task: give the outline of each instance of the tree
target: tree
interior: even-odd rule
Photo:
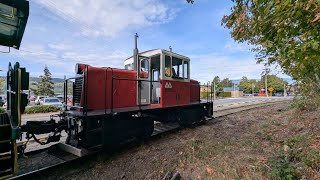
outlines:
[[[320,30],[320,1],[316,0],[300,0],[302,1],[292,0],[283,1],[277,0],[232,0],[234,4],[229,15],[224,16],[222,20],[222,24],[231,30],[231,34],[234,39],[239,42],[246,42],[255,46],[252,50],[257,53],[257,58],[258,62],[265,62],[269,64],[275,63],[280,65],[284,71],[295,79],[304,83],[310,84],[319,94],[320,90]]]
[[[275,75],[267,75],[267,81],[268,87],[266,88],[268,88],[272,87],[274,90],[274,92],[283,92],[284,90],[284,85],[288,85],[288,82],[280,78]],[[265,76],[264,74],[261,78],[261,82],[264,82]]]
[[[242,87],[244,92],[247,93],[252,93],[252,87],[254,88],[254,92],[258,92],[259,91],[260,83],[256,81],[258,80],[253,79],[249,79],[245,76],[243,76],[239,84],[240,87]]]
[[[5,78],[0,78],[0,92],[1,94],[4,93],[5,85]]]
[[[224,79],[220,82],[220,83],[218,87],[220,91],[222,91],[224,87],[232,87],[233,85],[232,81],[230,80],[228,79],[230,78],[226,78]]]
[[[32,92],[36,95],[40,95],[53,96],[54,94],[54,83],[52,81],[51,74],[47,66],[45,66],[44,71],[44,75],[39,77],[40,79],[41,80],[37,83],[31,83],[37,88],[30,88]]]

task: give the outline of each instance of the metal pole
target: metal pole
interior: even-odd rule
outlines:
[[[136,68],[137,74],[137,78],[138,82],[137,80],[138,86],[137,84],[138,91],[137,96],[139,108],[141,104],[141,82],[139,81],[140,75],[140,66],[139,57],[138,44],[137,40],[138,42],[138,37],[139,37],[137,33],[135,35],[135,44],[134,42],[135,47],[133,53],[135,54],[133,55],[134,61],[134,67]]]
[[[265,93],[268,98],[267,84],[267,79],[268,69],[266,68],[267,64],[265,64]]]
[[[235,97],[235,84],[233,82],[233,96],[231,97]]]
[[[286,97],[287,96],[285,82],[284,85],[284,97]]]
[[[254,84],[252,82],[252,96],[254,96]]]

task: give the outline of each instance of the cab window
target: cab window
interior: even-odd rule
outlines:
[[[182,59],[176,57],[172,57],[172,77],[175,78],[183,78],[183,70],[182,66],[183,67],[182,63],[183,63]]]
[[[167,77],[171,77],[171,70],[172,72],[171,65],[171,57],[166,55],[165,58],[165,76]]]
[[[148,59],[142,59],[141,62],[140,77],[143,78],[148,78],[149,67],[149,63]]]
[[[188,79],[189,70],[188,65],[189,67],[189,63],[186,61],[184,61],[184,68],[183,66],[184,70],[183,77],[184,79]]]

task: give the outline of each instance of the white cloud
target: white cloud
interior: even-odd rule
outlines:
[[[63,50],[68,50],[72,48],[72,46],[62,43],[52,43],[48,44],[48,47],[54,50],[62,51]]]
[[[58,76],[63,77],[62,75],[73,76],[74,74],[74,67],[76,63],[83,63],[88,64],[92,66],[102,67],[106,67],[123,68],[123,62],[129,55],[128,53],[118,50],[102,48],[95,47],[97,48],[90,50],[86,44],[78,44],[78,46],[71,46],[74,44],[70,44],[63,42],[65,43],[57,43],[48,45],[49,49],[45,46],[37,44],[27,44],[19,51],[14,52],[19,58],[23,58],[27,62],[32,64],[41,65],[47,65],[51,69],[56,69],[52,73],[54,78]],[[38,72],[32,72],[32,76],[42,74],[42,69],[37,68]]]
[[[241,79],[243,76],[247,76],[249,78],[253,78],[257,79],[261,77],[261,73],[263,68],[263,64],[256,64],[256,60],[254,58],[236,59],[226,55],[212,54],[204,54],[200,55],[190,55],[191,61],[191,78],[198,80],[203,83],[208,81],[212,81],[214,76],[218,76],[221,78],[237,79]]]
[[[251,45],[246,44],[248,43],[240,43],[236,42],[230,38],[227,41],[227,42],[224,47],[224,50],[230,53],[248,52],[254,47]]]
[[[87,36],[104,37],[115,37],[120,33],[130,28],[140,28],[155,24],[161,24],[170,21],[175,17],[176,11],[175,9],[170,8],[160,0],[129,0],[131,1],[123,0],[88,0],[84,1],[74,0],[45,0],[47,1],[39,0],[34,1],[67,21],[80,27],[80,31],[76,34]]]

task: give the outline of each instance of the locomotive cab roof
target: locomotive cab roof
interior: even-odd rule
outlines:
[[[188,59],[190,60],[189,58],[180,54],[173,52],[163,49],[151,49],[153,50],[149,50],[142,52],[139,53],[139,56],[144,56],[149,57],[159,54],[163,54],[163,53],[179,57],[184,59]],[[128,57],[125,61],[126,63],[129,60],[133,61],[133,56]]]
[[[152,49],[154,50],[150,50],[139,53],[139,62],[140,60],[142,66],[145,66],[143,60],[141,60],[147,58],[150,62],[150,67],[148,62],[147,63],[149,67],[151,71],[149,72],[158,71],[159,71],[159,75],[160,79],[174,80],[181,81],[190,81],[190,60],[188,57],[169,51],[162,49]],[[131,57],[127,58],[124,62],[125,69],[130,70],[136,70],[137,67],[135,67],[134,58],[132,55]]]

